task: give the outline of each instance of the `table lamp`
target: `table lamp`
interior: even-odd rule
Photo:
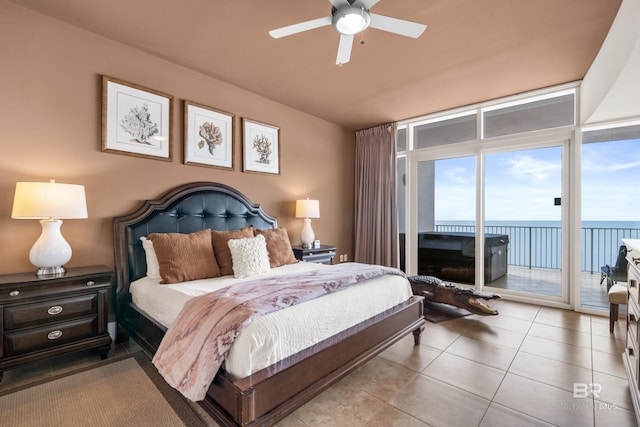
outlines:
[[[80,185],[56,183],[54,179],[49,182],[17,182],[11,217],[17,219],[39,219],[42,227],[42,233],[29,252],[29,258],[32,264],[38,267],[36,276],[57,275],[65,274],[66,269],[62,266],[71,259],[72,253],[71,248],[61,234],[60,229],[64,219],[72,219],[87,218],[87,211],[84,186]]]
[[[312,200],[308,199],[296,200],[296,218],[304,218],[304,225],[301,234],[301,240],[303,248],[311,248],[315,239],[315,235],[311,226],[311,218],[319,218],[319,200]]]

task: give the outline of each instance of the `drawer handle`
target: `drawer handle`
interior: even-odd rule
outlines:
[[[626,349],[628,350],[629,356],[633,357],[634,355],[634,350],[635,349],[631,348]]]
[[[635,280],[630,280],[629,283],[629,287],[631,288],[635,288],[637,284],[637,281]]]
[[[60,338],[61,336],[62,338],[63,332],[60,330],[55,330],[48,333],[47,337],[50,340],[55,340]]]
[[[12,290],[9,294],[11,297],[15,297],[19,295],[20,293],[20,291],[19,290],[15,290],[13,292]]]
[[[90,280],[91,281],[87,281],[86,284],[88,286],[94,286],[95,284],[95,282]]]
[[[63,307],[59,306],[51,306],[47,311],[49,315],[56,315],[60,314],[63,310]]]
[[[636,322],[637,320],[634,314],[630,314],[629,317],[630,322]]]

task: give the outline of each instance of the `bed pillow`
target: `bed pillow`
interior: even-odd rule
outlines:
[[[265,237],[261,235],[256,235],[258,236],[238,239],[229,239],[228,244],[232,259],[232,263],[233,273],[235,278],[243,278],[270,271],[269,259]]]
[[[211,230],[211,240],[221,275],[233,275],[233,269],[231,253],[228,244],[228,240],[235,239],[254,237],[253,226],[249,226],[238,230],[221,231]]]
[[[176,233],[152,233],[147,237],[152,241],[158,261],[161,283],[166,284],[216,277],[220,276],[220,270],[216,261],[211,242],[211,230],[207,229],[188,234]]]
[[[262,235],[265,237],[267,249],[269,255],[270,267],[273,268],[298,262],[294,254],[290,243],[288,234],[286,229],[282,228],[277,228],[275,229],[255,230],[255,235]]]
[[[145,237],[140,237],[145,254],[146,264],[147,267],[146,274],[147,277],[156,278],[161,278],[160,273],[158,260],[153,246],[153,242]]]

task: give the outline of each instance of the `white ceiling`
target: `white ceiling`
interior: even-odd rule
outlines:
[[[599,124],[612,121],[637,120],[640,115],[640,78],[640,12],[640,0],[624,0],[601,49],[584,79],[581,94],[581,124]]]
[[[411,39],[373,29],[367,29],[363,35],[365,44],[361,45],[357,36],[350,63],[336,67],[335,60],[339,36],[330,26],[276,40],[268,35],[268,30],[330,14],[331,4],[326,0],[245,0],[241,1],[203,0],[10,0],[15,3],[81,28],[145,51],[353,130],[571,81],[581,80],[596,56],[620,5],[619,0],[382,0],[371,9],[375,13],[425,23],[429,27],[419,39]]]

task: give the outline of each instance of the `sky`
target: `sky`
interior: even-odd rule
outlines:
[[[554,198],[561,197],[561,147],[544,148],[503,153],[487,154],[485,158],[485,220],[490,221],[500,220],[511,221],[529,221],[533,220],[560,221],[561,207],[554,205]],[[640,181],[640,140],[584,144],[582,155],[582,221],[640,221],[640,198],[628,196],[637,194]],[[475,157],[438,160],[435,166],[435,221],[475,220]]]

